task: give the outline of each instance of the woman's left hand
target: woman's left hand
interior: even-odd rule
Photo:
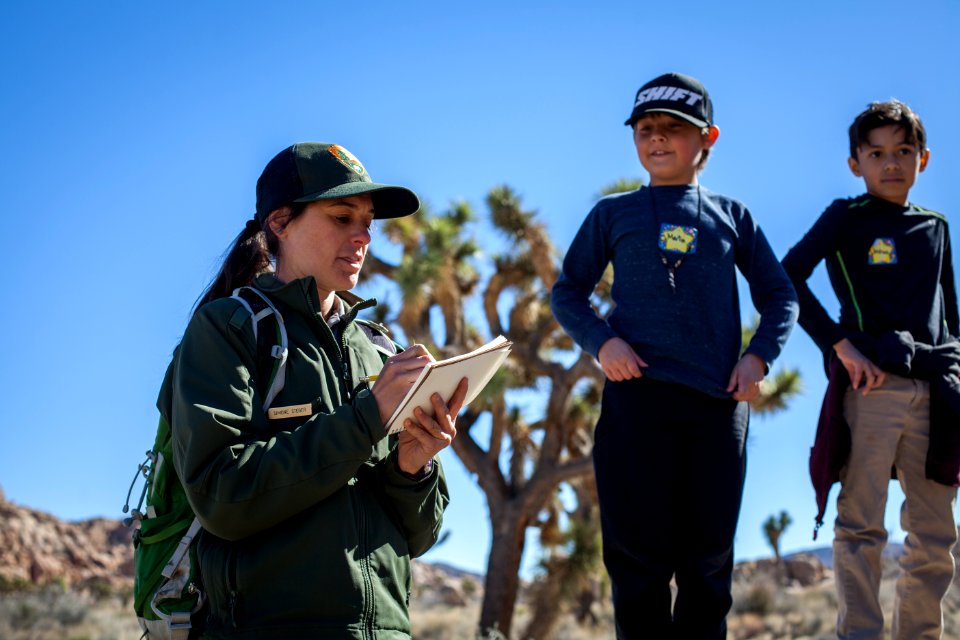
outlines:
[[[467,391],[467,379],[463,378],[447,403],[436,393],[430,398],[434,411],[432,416],[421,407],[417,407],[414,412],[415,420],[405,420],[404,430],[399,433],[398,452],[398,464],[401,471],[411,475],[416,475],[423,469],[427,462],[443,449],[449,446],[456,436],[456,417],[462,407]]]

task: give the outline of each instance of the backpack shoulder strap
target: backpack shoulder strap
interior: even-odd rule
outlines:
[[[254,336],[257,341],[257,362],[259,375],[266,373],[267,383],[263,391],[264,395],[263,410],[267,411],[276,397],[285,385],[285,369],[288,356],[288,338],[282,314],[267,296],[254,287],[246,286],[235,289],[231,298],[236,300],[247,309],[251,317]],[[260,331],[260,321],[271,317],[275,320],[275,332]]]

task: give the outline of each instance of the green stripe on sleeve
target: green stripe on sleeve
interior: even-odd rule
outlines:
[[[857,301],[853,286],[841,255],[838,250],[836,254],[841,270],[846,281],[855,310],[857,314],[858,322],[858,327],[861,332],[863,331],[863,323],[862,314]]]

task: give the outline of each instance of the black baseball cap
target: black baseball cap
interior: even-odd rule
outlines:
[[[631,126],[643,115],[650,112],[660,112],[669,114],[685,120],[702,129],[713,125],[713,109],[711,100],[703,84],[689,76],[677,73],[668,73],[658,77],[643,85],[637,92],[632,112],[624,125]]]
[[[345,148],[337,144],[310,142],[303,142],[292,145],[280,152],[267,164],[258,180],[256,190],[256,216],[262,226],[273,210],[292,203],[298,203],[368,194],[372,197],[376,218],[393,218],[414,214],[420,207],[420,201],[414,192],[404,187],[374,183],[362,163]]]

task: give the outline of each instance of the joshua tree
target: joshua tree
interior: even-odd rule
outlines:
[[[781,561],[780,546],[780,539],[783,533],[792,522],[792,519],[787,512],[782,510],[778,518],[773,515],[769,516],[763,525],[763,529],[768,541],[774,552],[775,559],[778,563]]]
[[[607,580],[602,564],[602,550],[595,482],[592,475],[569,483],[576,497],[576,505],[568,514],[568,525],[562,530],[558,527],[548,534],[548,529],[542,530],[540,539],[543,555],[540,563],[542,572],[534,587],[531,618],[521,637],[541,639],[553,637],[561,615],[570,607],[579,623],[598,622],[592,606],[601,598]]]
[[[558,507],[555,499],[559,485],[591,476],[592,421],[583,416],[578,397],[597,397],[603,374],[592,357],[577,353],[568,358],[573,345],[559,327],[549,309],[548,294],[559,273],[553,244],[533,212],[523,211],[519,197],[507,186],[492,189],[486,200],[490,223],[507,243],[504,251],[487,259],[467,233],[474,215],[463,202],[436,216],[421,211],[421,215],[385,221],[385,235],[400,249],[400,258],[391,262],[369,254],[367,258],[366,277],[379,274],[398,284],[403,303],[394,316],[388,307],[381,319],[399,326],[408,341],[426,344],[439,357],[471,350],[500,333],[513,340],[513,351],[502,372],[458,419],[458,435],[452,448],[486,495],[492,531],[480,625],[481,634],[494,631],[509,637],[519,585],[519,570],[528,527],[551,530]],[[518,394],[528,398],[532,390],[544,399],[542,411],[531,412]]]

